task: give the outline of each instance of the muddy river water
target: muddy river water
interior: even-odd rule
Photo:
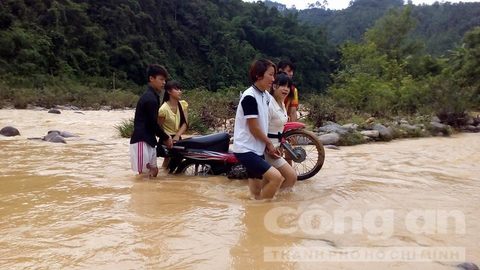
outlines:
[[[7,269],[455,269],[454,265],[464,262],[480,263],[480,134],[458,134],[448,138],[424,138],[346,147],[336,150],[327,149],[324,167],[314,178],[298,183],[293,190],[281,192],[271,203],[250,200],[246,182],[222,177],[194,177],[172,176],[162,172],[157,179],[151,180],[136,176],[130,169],[128,154],[128,139],[120,138],[113,126],[133,116],[133,111],[64,111],[59,115],[30,110],[0,110],[0,127],[11,125],[19,129],[22,136],[0,138],[0,269]],[[67,139],[67,144],[55,144],[26,138],[43,136],[51,129],[73,132],[81,136]]]

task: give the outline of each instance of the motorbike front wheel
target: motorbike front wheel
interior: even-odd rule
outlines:
[[[293,158],[289,156],[288,151],[284,148],[284,158],[290,163],[297,174],[297,179],[301,181],[310,178],[317,174],[323,165],[325,157],[325,151],[322,143],[314,133],[303,129],[296,130],[290,131],[284,134],[285,139],[297,157]]]

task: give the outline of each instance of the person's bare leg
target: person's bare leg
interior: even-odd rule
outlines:
[[[149,177],[157,177],[158,173],[158,167],[149,166],[151,165],[149,164],[148,163],[146,167],[149,169]]]
[[[277,168],[281,174],[285,179],[280,187],[281,189],[285,188],[292,187],[294,186],[297,180],[297,176],[293,168],[288,164],[285,164],[279,168]]]
[[[284,158],[291,167],[293,163],[293,162],[289,153],[285,150],[283,151],[285,151],[284,156]]]
[[[254,197],[254,198],[259,200],[262,187],[262,181],[264,180],[257,179],[253,179],[249,178],[248,181],[249,190]]]
[[[154,167],[150,169],[150,176],[153,177],[157,177],[158,173],[158,167]]]
[[[273,167],[269,167],[271,168],[263,175],[263,177],[266,182],[266,183],[261,190],[260,197],[262,199],[269,199],[273,198],[276,193],[284,180],[284,178],[280,173],[278,170]]]
[[[162,168],[167,168],[169,164],[170,160],[170,159],[169,157],[165,157],[162,164]]]

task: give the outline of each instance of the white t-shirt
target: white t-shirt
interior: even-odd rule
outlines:
[[[277,101],[272,97],[274,96],[270,96],[271,101],[269,104],[269,120],[268,133],[271,134],[275,134],[282,133],[284,128],[284,126],[287,122],[288,121],[288,117],[285,106],[283,102],[282,102],[280,106]],[[270,138],[270,139],[274,145],[274,146],[278,146],[280,141],[276,138]]]
[[[262,91],[254,86],[250,86],[242,95],[236,112],[234,134],[233,152],[238,153],[254,152],[258,155],[263,155],[265,150],[266,144],[253,136],[247,124],[247,119],[253,118],[257,118],[260,128],[266,135],[268,130],[268,108],[271,97],[268,92]]]

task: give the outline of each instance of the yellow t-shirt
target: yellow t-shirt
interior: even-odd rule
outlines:
[[[179,130],[180,126],[180,112],[177,106],[177,112],[173,112],[168,104],[166,102],[164,103],[163,103],[159,110],[159,117],[161,117],[165,118],[165,120],[163,124],[163,128],[166,133],[170,135],[175,135],[178,130]],[[180,101],[182,108],[186,118],[187,116],[188,103],[182,99]],[[188,122],[187,118],[186,121]]]

